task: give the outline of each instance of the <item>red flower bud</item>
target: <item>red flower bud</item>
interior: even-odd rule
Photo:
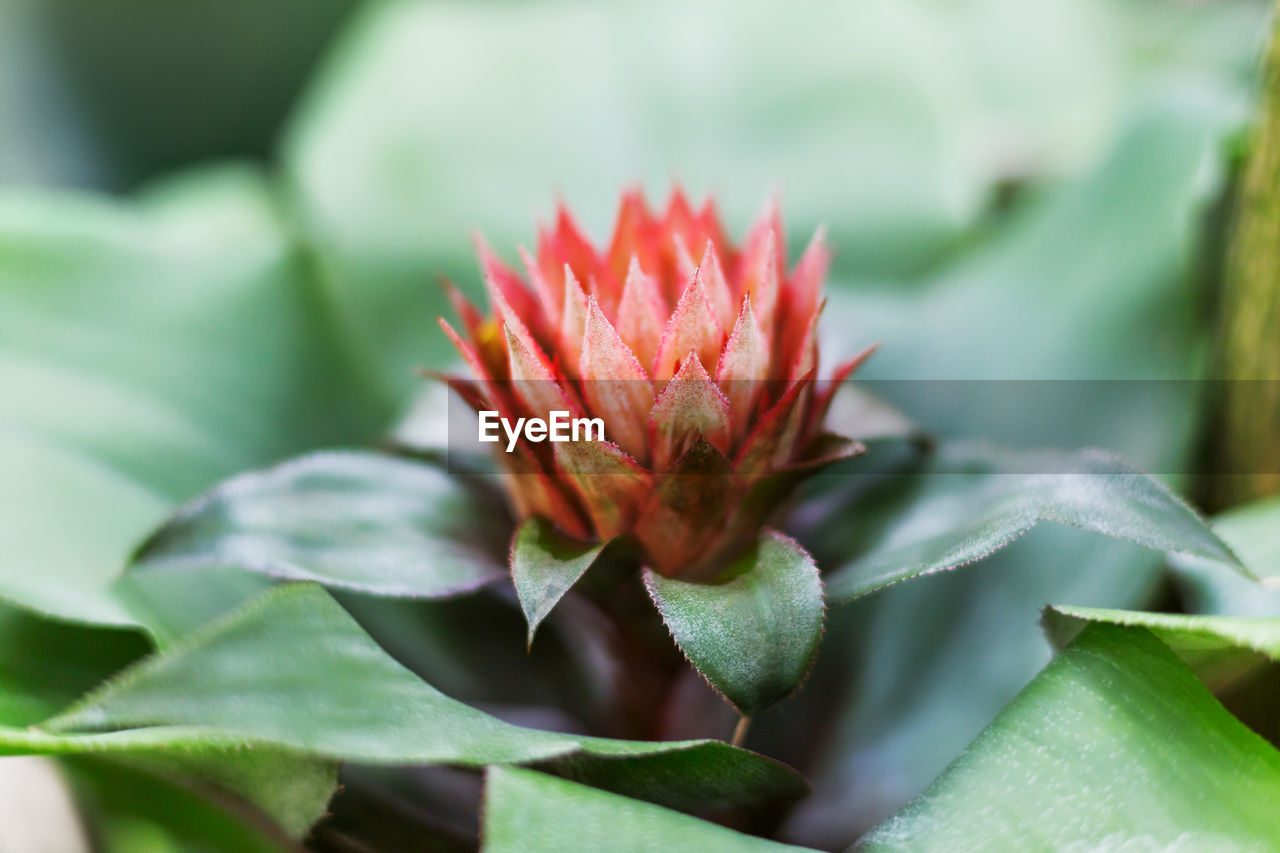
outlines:
[[[548,418],[553,411],[603,422],[604,440],[540,441],[524,436],[497,453],[512,504],[519,516],[541,515],[578,538],[602,540],[629,533],[638,539],[651,566],[667,575],[708,576],[736,548],[748,541],[804,474],[855,451],[858,446],[820,431],[833,389],[866,355],[837,368],[826,393],[815,387],[819,359],[816,325],[822,310],[821,288],[830,257],[820,230],[789,274],[785,270],[785,243],[777,206],[769,204],[740,247],[729,244],[711,202],[695,212],[677,188],[661,216],[653,215],[639,191],[624,194],[610,247],[598,252],[562,207],[552,230],[539,233],[537,258],[521,250],[527,280],[506,266],[480,241],[478,248],[492,312],[488,318],[454,291],[449,292],[466,334],[441,321],[475,378],[449,380],[470,406],[509,418]]]

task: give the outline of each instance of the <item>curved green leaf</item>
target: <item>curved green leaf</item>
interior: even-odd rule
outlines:
[[[754,545],[725,570],[732,579],[722,584],[692,583],[662,576],[646,568],[644,577],[647,588],[677,644],[699,672],[744,715],[750,716],[793,693],[804,679],[817,652],[824,616],[822,586],[814,561],[798,544],[773,530],[765,530]]]
[[[1043,619],[1048,635],[1058,646],[1064,646],[1091,622],[1147,629],[1182,658],[1200,677],[1211,685],[1222,682],[1269,660],[1280,661],[1280,617],[1238,617],[1193,615],[1094,608],[1057,606],[1046,608]]]
[[[498,497],[487,496],[435,466],[370,453],[326,452],[303,457],[266,470],[236,476],[182,509],[140,548],[131,567],[134,571],[234,566],[288,580],[314,580],[333,587],[386,596],[440,598],[471,591],[506,574],[500,551],[493,546],[506,538],[506,522]]]
[[[829,598],[844,602],[901,581],[955,568],[979,560],[1006,546],[1040,521],[1052,521],[1122,539],[1159,551],[1189,555],[1221,565],[1248,577],[1248,571],[1205,522],[1164,485],[1103,451],[1025,451],[973,445],[954,445],[943,448],[921,471],[895,477],[874,500],[851,509],[850,527],[866,538],[850,547],[856,558],[826,575]]]
[[[538,625],[546,618],[559,600],[582,576],[604,549],[607,543],[592,544],[579,542],[563,534],[549,522],[537,517],[527,520],[518,527],[511,548],[511,572],[517,594],[528,625],[528,644],[531,645]]]
[[[1280,825],[1274,805],[1280,798],[1280,753],[1230,715],[1171,651],[1145,630],[1092,624],[1033,681],[922,796],[859,842],[862,851],[1129,849],[1271,850],[1280,844]]]
[[[521,853],[572,853],[576,851],[668,851],[672,853],[715,851],[762,851],[798,851],[804,849],[753,837],[683,814],[524,769],[508,767],[490,767],[486,774],[483,820],[483,847],[490,853],[516,852]]]
[[[511,725],[440,693],[387,655],[323,589],[313,584],[288,584],[271,589],[240,609],[179,640],[168,649],[137,664],[40,728],[0,731],[0,750],[47,752],[158,747],[190,749],[231,744],[268,744],[316,757],[376,764],[446,763],[473,766],[495,763],[534,763],[575,756],[574,772],[606,780],[615,773],[628,791],[658,786],[635,776],[627,761],[693,752],[721,758],[705,763],[698,795],[712,802],[729,797],[797,796],[805,786],[793,771],[767,758],[710,741],[630,742],[561,734]],[[582,769],[593,760],[599,767]]]

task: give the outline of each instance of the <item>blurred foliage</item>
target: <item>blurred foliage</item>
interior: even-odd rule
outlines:
[[[883,339],[867,375],[879,378],[1191,378],[1203,371],[1209,327],[1201,313],[1201,217],[1223,190],[1223,147],[1245,120],[1266,4],[1244,0],[1199,4],[1138,0],[909,0],[752,6],[662,0],[633,7],[568,0],[532,4],[387,2],[361,5],[324,57],[295,110],[291,99],[353,3],[14,0],[0,7],[0,179],[9,184],[126,188],[153,174],[208,158],[276,155],[268,170],[201,168],[119,199],[7,189],[0,197],[0,477],[12,486],[0,493],[0,596],[64,618],[125,625],[139,619],[109,594],[132,547],[174,507],[227,476],[321,446],[371,444],[409,403],[415,366],[443,360],[432,277],[442,272],[477,290],[468,235],[476,227],[510,258],[560,191],[601,238],[618,189],[636,180],[657,191],[674,178],[715,195],[737,230],[771,189],[781,188],[794,250],[820,222],[829,225],[838,261],[826,330],[833,355]],[[754,724],[750,746],[804,770],[815,790],[780,829],[792,841],[828,847],[845,845],[919,795],[1050,659],[1036,619],[1045,602],[1123,608],[1149,600],[1159,581],[1157,561],[1138,549],[1061,529],[1040,529],[981,567],[891,589],[832,612],[810,685]],[[356,599],[345,604],[392,654],[458,698],[534,706],[566,682],[562,652],[599,639],[552,616],[556,644],[526,659],[517,611],[489,599],[424,606]],[[144,651],[98,628],[56,630],[6,610],[0,629],[62,656],[46,684],[34,689],[30,661],[0,659],[6,721],[23,726]],[[182,849],[202,804],[156,790],[177,814],[175,826],[154,826],[118,782],[134,770],[86,770],[83,779],[115,849]],[[944,400],[911,413],[939,431],[1064,446],[1081,440],[1081,423],[1111,417],[1100,405],[1027,423],[1019,413]],[[1201,401],[1185,396],[1104,429],[1141,468],[1184,461],[1199,426]],[[660,834],[687,818],[515,771],[490,807],[505,823],[541,817],[520,804],[540,787],[609,830],[616,809]],[[161,594],[168,618],[156,632],[166,645],[260,588],[250,580],[209,576]],[[1252,592],[1203,568],[1184,570],[1193,603],[1247,600]],[[510,627],[512,654],[482,658],[467,637],[476,624]],[[1015,736],[1035,693],[999,720],[984,742]],[[590,717],[576,697],[535,719],[571,725]],[[366,800],[387,803],[402,777],[363,777]],[[328,682],[330,670],[305,667],[275,698]],[[308,649],[289,645],[296,660],[250,660],[249,672],[308,661]],[[364,736],[360,754],[390,761],[388,742]],[[82,656],[60,652],[79,631],[93,634]],[[347,637],[361,655],[382,655],[359,630]],[[176,667],[186,685],[205,683],[205,671]],[[307,610],[287,641],[318,627]],[[1070,661],[1048,675],[1051,685],[1080,670]],[[295,746],[315,728],[274,733]],[[414,695],[431,687],[397,670]],[[563,747],[571,736],[545,734],[538,743]],[[354,627],[326,609],[324,626]]]

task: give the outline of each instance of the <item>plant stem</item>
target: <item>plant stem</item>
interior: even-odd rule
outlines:
[[[732,746],[741,747],[745,740],[751,721],[750,717],[742,715],[735,727],[730,742]]]
[[[1225,271],[1222,320],[1219,348],[1219,375],[1226,380],[1218,426],[1217,469],[1225,474],[1214,479],[1215,502],[1224,507],[1280,491],[1280,15],[1266,57],[1262,100],[1238,203]]]

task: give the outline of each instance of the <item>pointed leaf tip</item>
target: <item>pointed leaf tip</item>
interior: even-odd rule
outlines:
[[[530,518],[521,524],[514,534],[511,549],[511,569],[514,586],[527,622],[528,630],[528,645],[532,644],[537,628],[563,596],[583,575],[606,547],[606,542],[592,544],[571,538],[558,530],[554,525],[542,518]]]

